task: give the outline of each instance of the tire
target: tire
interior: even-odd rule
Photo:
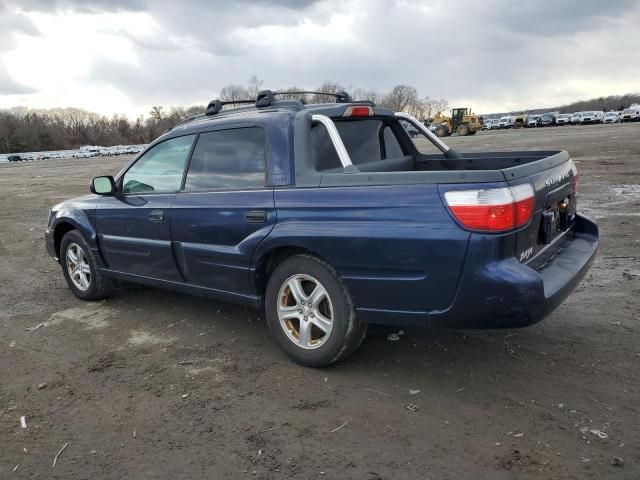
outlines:
[[[438,137],[444,137],[448,136],[448,132],[447,128],[442,125],[438,125],[436,128],[435,132]]]
[[[327,366],[347,357],[359,347],[366,333],[367,324],[358,320],[350,295],[333,268],[325,262],[311,255],[302,254],[292,256],[276,267],[269,278],[266,290],[265,301],[266,318],[272,335],[278,344],[295,362],[308,367],[320,367]],[[319,292],[317,303],[313,301],[313,292]]]
[[[456,132],[458,135],[459,136],[467,136],[469,133],[469,127],[465,124],[461,124],[457,126]]]
[[[103,299],[109,295],[113,284],[112,280],[106,277],[98,271],[95,257],[89,246],[81,234],[76,230],[72,230],[65,234],[61,241],[60,250],[60,262],[65,279],[70,289],[74,295],[80,299],[88,301],[93,301]],[[77,274],[72,277],[73,271],[79,272]]]

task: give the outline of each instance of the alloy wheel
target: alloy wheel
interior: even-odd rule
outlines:
[[[315,349],[323,345],[328,339],[333,328],[333,306],[329,295],[325,287],[315,277],[305,274],[298,274],[290,277],[284,282],[279,290],[277,312],[281,327],[292,342],[303,349]]]
[[[91,281],[91,270],[84,250],[76,243],[71,243],[67,246],[66,253],[66,263],[69,276],[75,287],[82,291],[86,291],[90,287]]]

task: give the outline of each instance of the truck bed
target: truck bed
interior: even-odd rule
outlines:
[[[368,163],[357,164],[348,169],[336,168],[320,172],[319,186],[377,185],[410,184],[423,183],[474,183],[497,182],[522,178],[556,167],[570,160],[569,154],[564,151],[521,151],[514,152],[462,153],[462,158],[448,159],[440,155],[420,155],[386,159]]]

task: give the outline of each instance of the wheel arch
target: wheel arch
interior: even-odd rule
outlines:
[[[78,230],[77,225],[67,220],[62,220],[55,225],[54,232],[54,247],[57,258],[61,258],[61,254],[60,250],[62,239],[67,233],[73,230]]]
[[[65,234],[72,230],[77,230],[82,236],[92,250],[98,252],[97,237],[92,218],[82,211],[73,210],[59,212],[52,223],[51,230],[53,234],[55,254],[60,258],[60,253],[61,241]],[[101,255],[98,255],[99,259],[102,260]]]
[[[281,245],[275,246],[261,253],[256,262],[253,277],[253,281],[255,289],[259,296],[263,296],[266,290],[266,285],[271,274],[277,266],[287,259],[295,255],[305,254],[314,256],[323,261],[330,264],[323,256],[314,251],[302,246],[292,244],[290,245]]]

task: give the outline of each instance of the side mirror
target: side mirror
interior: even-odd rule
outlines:
[[[94,177],[91,181],[90,186],[90,191],[95,194],[109,196],[114,195],[116,191],[116,187],[114,179],[112,176],[102,176],[98,177]]]

